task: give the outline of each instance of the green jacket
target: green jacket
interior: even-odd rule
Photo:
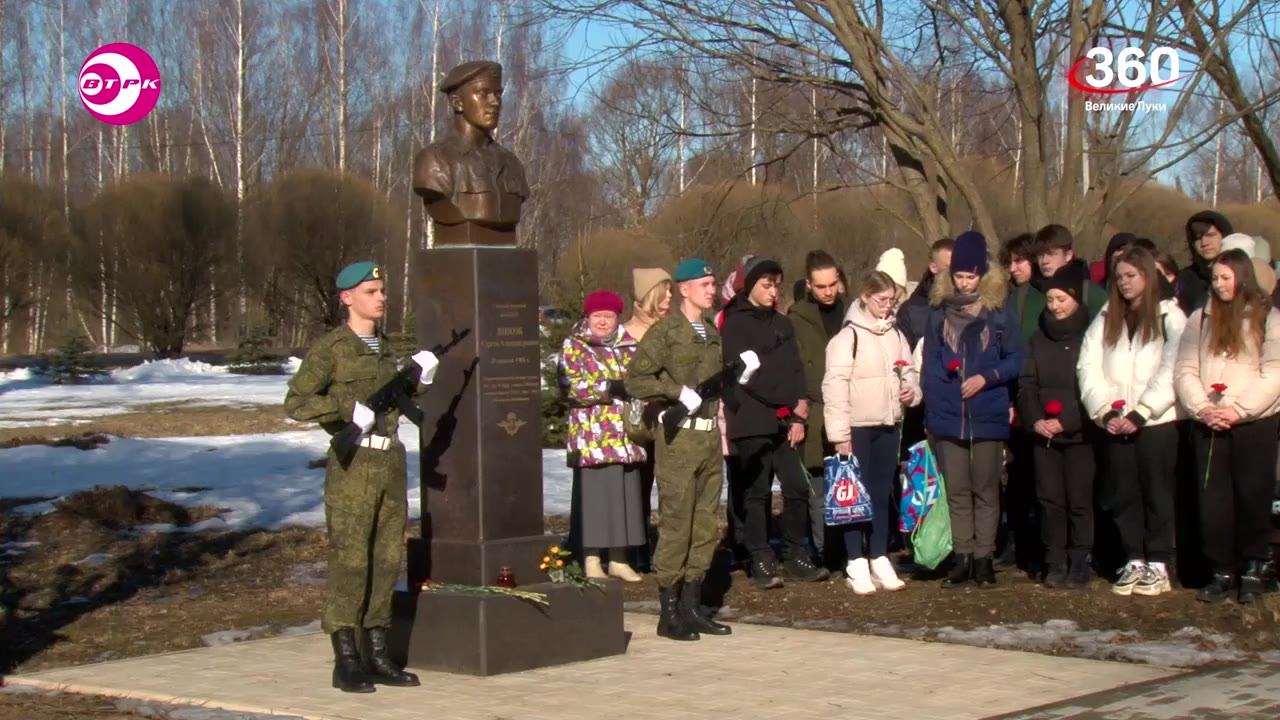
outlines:
[[[289,380],[285,403],[286,415],[298,422],[317,422],[330,433],[336,433],[351,421],[355,403],[364,401],[376,390],[388,382],[398,371],[398,362],[388,339],[380,334],[380,351],[376,353],[345,324],[328,332],[314,343],[307,352],[296,374]],[[393,409],[386,416],[385,433],[395,440],[400,411]],[[418,394],[427,386],[419,385]]]
[[[826,441],[825,431],[822,384],[825,373],[826,351],[829,339],[824,328],[818,304],[809,296],[792,305],[789,313],[795,329],[795,334],[805,374],[806,397],[809,401],[809,415],[806,425],[806,434],[803,452],[804,464],[810,468],[821,467],[829,445]],[[847,305],[845,298],[840,297],[837,301],[841,315],[842,325]]]
[[[705,340],[695,331],[692,324],[676,308],[672,313],[660,320],[645,333],[627,370],[625,385],[628,395],[645,400],[660,399],[678,401],[682,387],[694,388],[724,368],[720,337],[713,322],[704,323],[708,335]],[[718,398],[704,398],[699,417],[716,418]]]

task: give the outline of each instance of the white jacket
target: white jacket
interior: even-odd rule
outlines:
[[[883,321],[876,321],[865,309],[860,299],[855,299],[848,310],[843,328],[829,341],[826,352],[826,367],[822,385],[824,423],[827,439],[834,444],[850,441],[852,427],[894,426],[903,419],[903,411],[900,396],[901,389],[912,391],[911,407],[921,402],[918,366],[911,364],[911,351],[903,334],[895,326],[893,315]],[[908,362],[899,370],[894,366],[897,361]]]
[[[1160,302],[1160,321],[1163,332],[1150,342],[1139,344],[1140,338],[1130,339],[1127,332],[1123,332],[1115,347],[1104,347],[1104,325],[1110,306],[1103,309],[1090,325],[1085,335],[1077,365],[1077,373],[1086,412],[1099,426],[1117,399],[1125,402],[1123,414],[1133,411],[1146,418],[1148,424],[1161,424],[1171,422],[1181,417],[1173,386],[1173,372],[1181,337],[1187,322],[1186,317],[1173,299]]]
[[[1189,332],[1184,333],[1175,366],[1175,385],[1180,403],[1190,415],[1195,416],[1211,405],[1234,408],[1243,423],[1268,417],[1280,410],[1280,312],[1272,308],[1267,311],[1263,348],[1257,348],[1251,340],[1237,357],[1212,356],[1208,350],[1208,329],[1205,309],[1194,311],[1188,320]],[[1211,395],[1213,386],[1218,382],[1227,386],[1220,397],[1215,393]],[[1246,337],[1249,337],[1250,322],[1245,321]]]

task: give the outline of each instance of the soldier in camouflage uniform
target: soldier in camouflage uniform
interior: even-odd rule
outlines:
[[[731,629],[700,614],[701,587],[719,541],[718,508],[723,485],[721,443],[717,425],[719,398],[700,398],[694,388],[724,368],[720,338],[713,324],[703,318],[714,302],[715,282],[711,266],[698,259],[682,261],[673,275],[681,305],[647,331],[628,369],[625,387],[630,396],[683,404],[690,414],[670,443],[659,426],[655,434],[655,468],[659,497],[659,536],[653,564],[660,589],[661,611],[657,634],[675,640],[698,640],[699,634],[728,635]]]
[[[407,514],[406,453],[397,436],[399,413],[394,410],[379,418],[362,402],[394,377],[399,362],[377,324],[385,312],[385,292],[382,268],[369,261],[346,266],[336,279],[341,301],[347,309],[348,320],[313,343],[287,388],[285,411],[295,421],[316,422],[333,435],[354,421],[365,434],[348,467],[344,470],[332,448],[328,451],[324,492],[329,551],[329,579],[321,627],[332,636],[335,658],[333,686],[347,692],[374,692],[374,683],[397,686],[418,686],[418,678],[395,664],[388,655],[387,632],[392,620],[391,599],[399,571]],[[430,383],[439,361],[425,350],[412,357],[423,369],[419,393]],[[363,658],[356,633],[364,628],[368,641]]]

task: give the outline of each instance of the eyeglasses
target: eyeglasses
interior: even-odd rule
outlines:
[[[879,295],[880,296],[872,295],[868,299],[878,305],[891,305],[896,299],[896,295],[889,296]]]

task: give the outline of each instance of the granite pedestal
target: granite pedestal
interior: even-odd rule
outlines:
[[[421,466],[422,538],[409,541],[407,590],[395,594],[396,628],[392,638],[410,667],[478,675],[492,675],[625,653],[621,586],[616,580],[586,588],[549,583],[538,565],[558,538],[544,534],[543,518],[540,326],[538,320],[537,256],[533,251],[511,248],[443,247],[417,253],[413,280],[418,346],[425,349],[469,327],[471,333],[445,357],[422,404]],[[413,592],[425,579],[459,585],[493,585],[502,567],[511,567],[519,587],[548,595],[548,607],[505,596],[463,592]]]

